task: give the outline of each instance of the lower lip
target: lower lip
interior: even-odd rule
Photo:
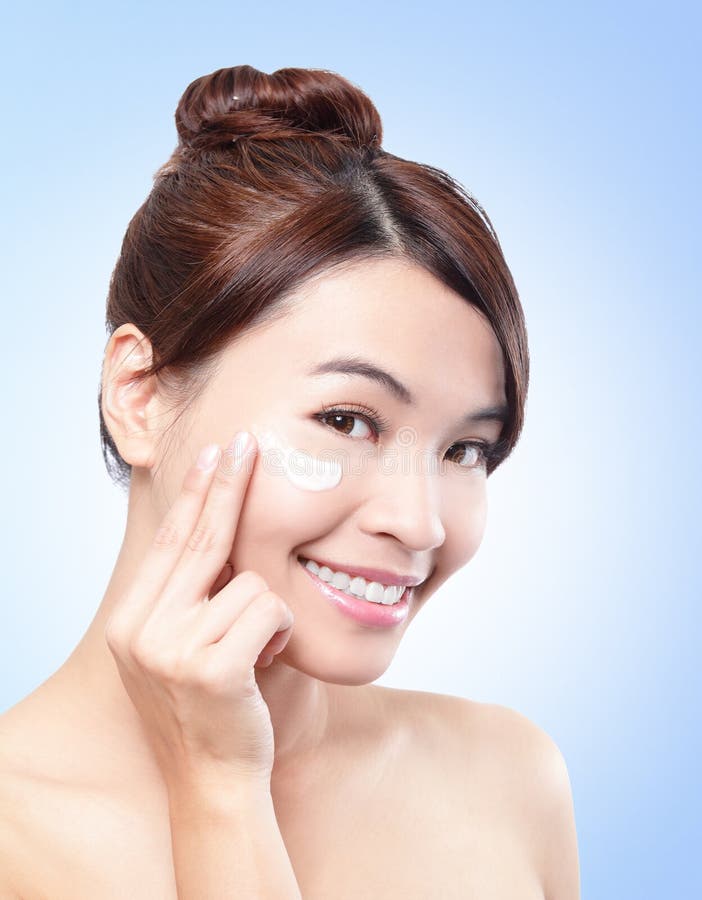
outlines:
[[[379,626],[384,627],[397,625],[406,619],[409,611],[409,601],[413,587],[406,587],[403,599],[392,605],[380,604],[354,597],[333,587],[328,583],[321,580],[302,563],[300,563],[303,569],[323,596],[335,604],[341,612],[360,623],[369,626]]]

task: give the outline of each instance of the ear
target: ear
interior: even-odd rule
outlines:
[[[155,462],[156,440],[159,436],[158,422],[163,420],[161,405],[157,391],[155,375],[139,383],[133,382],[134,376],[152,363],[152,350],[150,342],[133,323],[127,323],[118,327],[110,337],[105,351],[102,373],[101,406],[103,417],[121,457],[131,466],[151,468]]]

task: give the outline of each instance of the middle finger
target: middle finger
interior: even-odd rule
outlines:
[[[206,597],[229,557],[235,537],[245,493],[253,466],[256,441],[250,433],[236,436],[223,453],[211,481],[202,511],[183,549],[181,556],[164,587],[159,605],[162,609],[175,607],[187,608],[198,604]]]

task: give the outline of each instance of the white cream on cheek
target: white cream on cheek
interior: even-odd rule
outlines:
[[[264,467],[274,462],[276,473],[281,468],[290,483],[301,490],[316,491],[328,490],[337,486],[340,482],[342,475],[342,467],[338,462],[314,457],[305,451],[291,447],[278,432],[268,426],[260,427],[255,425],[250,427],[250,431],[256,436],[261,452],[276,451],[270,460],[264,460]]]

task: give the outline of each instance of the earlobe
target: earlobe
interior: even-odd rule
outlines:
[[[152,360],[150,342],[135,325],[128,323],[115,330],[107,344],[103,363],[101,405],[103,417],[121,457],[131,466],[150,467],[154,464],[153,455],[157,436],[156,427],[159,400],[156,391],[155,376],[139,381],[135,378],[150,365]]]

